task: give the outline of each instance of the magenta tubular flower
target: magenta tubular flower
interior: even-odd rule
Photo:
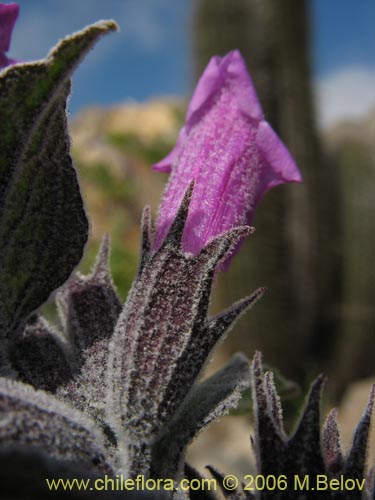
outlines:
[[[14,64],[19,61],[13,59],[9,59],[6,55],[9,49],[12,32],[19,13],[19,6],[14,3],[8,4],[4,4],[0,3],[0,69],[4,68],[10,65]]]
[[[225,231],[241,225],[251,224],[256,207],[267,190],[284,182],[301,182],[301,175],[292,157],[283,143],[265,120],[252,82],[241,55],[237,49],[223,57],[213,56],[198,83],[188,108],[185,125],[181,131],[175,148],[162,160],[152,167],[157,171],[171,173],[162,201],[157,222],[154,251],[160,247],[176,214],[186,189],[194,178],[195,184],[182,241],[183,250],[196,255],[209,240]]]

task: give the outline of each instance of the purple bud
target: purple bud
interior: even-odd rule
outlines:
[[[267,190],[283,182],[301,182],[301,175],[288,150],[264,118],[254,87],[240,52],[234,49],[224,57],[213,56],[198,83],[188,108],[185,125],[181,131],[175,148],[162,160],[152,167],[157,171],[171,173],[160,208],[157,223],[154,250],[158,249],[165,238],[189,184],[194,179],[195,185],[182,240],[183,250],[196,255],[211,239],[234,227],[251,223],[256,207]]]
[[[13,3],[9,4],[4,4],[0,3],[0,69],[16,63],[17,61],[8,58],[5,53],[9,50],[11,35],[16,21],[19,13],[19,8],[18,4]]]

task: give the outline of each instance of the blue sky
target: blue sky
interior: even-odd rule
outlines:
[[[319,75],[350,65],[375,67],[375,0],[314,0],[310,1],[313,25],[313,49],[315,72]]]
[[[85,106],[95,104],[113,104],[131,99],[144,100],[160,95],[175,95],[188,96],[192,89],[191,71],[192,63],[192,53],[190,45],[190,29],[193,0],[19,0],[21,14],[14,33],[10,55],[27,60],[41,58],[58,39],[98,19],[113,18],[119,23],[121,32],[102,39],[94,50],[81,65],[74,78],[74,91],[70,104],[72,114]],[[342,117],[356,117],[366,112],[375,100],[375,0],[310,0],[312,19],[313,64],[318,116],[323,126],[329,124]]]

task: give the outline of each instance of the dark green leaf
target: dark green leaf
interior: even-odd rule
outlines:
[[[110,21],[95,24],[61,41],[44,60],[10,66],[0,72],[0,302],[0,330],[2,335],[9,338],[14,330],[19,332],[27,316],[47,299],[51,292],[64,283],[80,260],[87,239],[88,225],[75,172],[69,153],[70,147],[66,121],[66,102],[70,89],[69,79],[76,66],[101,35],[116,29],[115,23]]]

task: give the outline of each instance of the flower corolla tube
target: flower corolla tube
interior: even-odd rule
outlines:
[[[153,166],[155,171],[171,173],[159,210],[154,245],[154,250],[158,249],[165,238],[188,186],[194,180],[194,188],[182,240],[182,249],[195,255],[214,237],[237,226],[251,224],[256,207],[267,190],[285,182],[301,182],[301,175],[289,151],[265,119],[251,79],[239,50],[233,50],[224,57],[213,56],[198,83],[188,107],[185,125],[180,132],[176,146],[165,158]]]

